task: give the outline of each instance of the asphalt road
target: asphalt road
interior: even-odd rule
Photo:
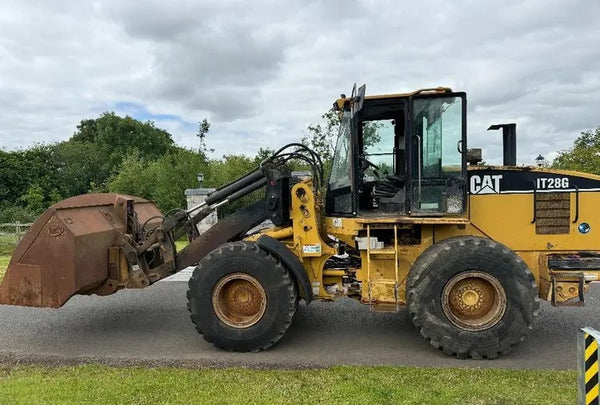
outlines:
[[[125,290],[108,297],[76,296],[59,310],[0,306],[0,363],[35,363],[66,364],[92,362],[117,365],[128,364],[226,367],[235,366],[258,368],[301,368],[337,365],[393,365],[496,368],[565,369],[576,367],[576,336],[578,328],[588,326],[600,329],[600,286],[592,285],[585,308],[555,307],[542,303],[538,324],[525,341],[507,356],[494,360],[463,360],[447,357],[429,345],[413,327],[405,309],[398,314],[373,312],[367,307],[349,299],[342,299],[333,303],[312,303],[308,306],[301,304],[295,321],[281,341],[270,349],[260,353],[227,353],[209,344],[195,331],[187,313],[185,295],[187,283],[179,281],[163,281],[143,290]]]

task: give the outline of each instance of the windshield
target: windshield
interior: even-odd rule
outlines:
[[[341,123],[335,150],[329,182],[329,187],[334,190],[341,188],[351,186],[350,171],[350,137],[351,133],[350,128],[350,112],[344,112],[344,113]]]
[[[339,214],[351,214],[353,211],[351,177],[352,170],[351,165],[351,116],[349,111],[344,111],[341,122],[330,174],[327,195],[327,212]]]

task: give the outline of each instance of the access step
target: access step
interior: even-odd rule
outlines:
[[[566,271],[564,272],[553,272],[551,275],[551,304],[554,306],[572,306],[579,307],[584,306],[584,289],[586,278],[583,272]],[[577,286],[577,300],[570,299],[566,301],[557,300],[557,296],[562,292],[558,289],[563,287],[559,283],[561,282],[568,282]]]

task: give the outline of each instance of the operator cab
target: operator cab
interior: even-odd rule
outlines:
[[[326,202],[326,213],[330,216],[435,216],[464,214],[466,210],[466,108],[466,95],[462,92],[456,93],[447,88],[421,90],[407,94],[376,96],[364,96],[364,86],[351,98],[341,97],[334,105],[340,116],[340,128],[329,181]]]

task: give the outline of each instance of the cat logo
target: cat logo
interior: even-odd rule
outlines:
[[[489,194],[500,193],[500,180],[502,179],[503,175],[472,175],[470,179],[470,194]]]

